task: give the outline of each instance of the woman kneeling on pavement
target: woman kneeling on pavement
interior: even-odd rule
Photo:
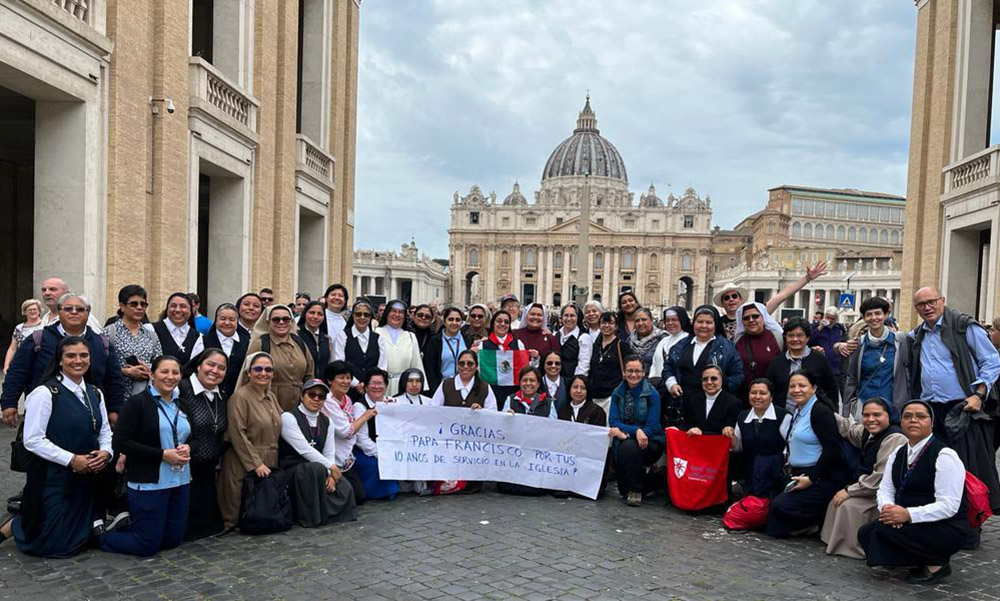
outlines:
[[[329,393],[329,388],[322,380],[312,379],[302,385],[300,404],[294,410],[285,412],[281,415],[281,437],[278,444],[278,465],[291,475],[292,504],[296,520],[301,527],[314,527],[333,522],[349,521],[355,519],[356,506],[351,483],[343,477],[336,464],[335,435],[331,430],[329,418],[320,412]]]
[[[665,434],[660,424],[660,398],[656,391],[643,376],[644,368],[641,357],[631,354],[624,361],[624,380],[614,391],[611,397],[608,436],[613,439],[612,456],[616,472],[619,491],[629,506],[641,506],[643,491],[643,467],[654,464],[662,456],[665,446]]]
[[[0,542],[13,536],[20,552],[45,557],[68,557],[82,550],[91,538],[95,521],[101,517],[95,506],[97,475],[103,471],[111,457],[112,440],[103,395],[90,381],[90,350],[82,337],[67,336],[59,342],[52,361],[41,379],[42,384],[26,396],[23,444],[30,455],[21,513],[0,526]]]
[[[539,369],[530,365],[522,368],[519,373],[520,390],[507,398],[502,410],[513,416],[522,415],[556,419],[557,415],[555,403],[545,392],[540,390],[540,384],[543,377]],[[546,494],[546,490],[525,485],[503,482],[497,482],[498,493],[507,494],[513,494],[535,496]]]
[[[896,410],[883,398],[871,398],[864,402],[862,409],[863,424],[859,424],[850,419],[836,415],[840,434],[852,445],[860,449],[860,460],[854,473],[855,481],[836,492],[828,507],[821,537],[827,544],[827,554],[834,554],[857,559],[864,559],[864,553],[857,540],[858,529],[876,518],[878,514],[875,497],[883,476],[886,463],[891,454],[907,441],[893,416]]]
[[[162,549],[178,547],[186,533],[191,475],[190,471],[191,449],[187,442],[192,432],[188,418],[177,403],[179,392],[177,387],[181,380],[181,365],[175,357],[161,354],[151,364],[152,380],[147,390],[131,397],[125,404],[116,424],[113,439],[113,448],[127,457],[126,475],[131,524],[116,531],[110,531],[101,537],[99,546],[106,551],[150,557]]]

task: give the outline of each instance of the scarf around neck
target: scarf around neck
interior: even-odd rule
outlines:
[[[508,332],[503,342],[497,337],[495,333],[490,333],[489,340],[496,344],[501,351],[506,352],[510,350],[511,345],[515,342],[515,338],[512,334]]]
[[[515,394],[515,399],[522,403],[526,408],[530,408],[535,401],[541,401],[545,399],[546,394],[540,390],[532,397],[528,397],[526,398],[521,390],[518,390]]]
[[[635,353],[641,356],[645,356],[650,349],[654,347],[664,337],[664,332],[655,326],[649,334],[641,338],[638,337],[637,331],[633,330],[630,334],[628,340],[629,345]]]

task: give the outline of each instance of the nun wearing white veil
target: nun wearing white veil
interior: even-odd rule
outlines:
[[[767,311],[764,304],[756,302],[748,302],[738,308],[736,314],[736,324],[735,345],[743,361],[746,386],[756,378],[766,377],[770,362],[781,353],[783,348],[783,333],[782,328]],[[746,395],[740,394],[744,399]]]

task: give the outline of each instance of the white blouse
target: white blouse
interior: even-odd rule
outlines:
[[[47,438],[46,432],[52,412],[52,396],[49,387],[42,385],[35,388],[25,399],[25,412],[23,442],[26,450],[48,461],[67,467],[73,459],[74,453],[57,446]],[[99,398],[99,408],[101,419],[101,428],[98,436],[99,450],[112,452],[111,442],[112,438],[103,393],[95,388]],[[77,384],[64,374],[60,374],[59,379],[64,386],[76,395],[80,402],[84,403],[84,384]]]
[[[318,450],[307,441],[294,415],[289,412],[284,412],[281,416],[281,438],[287,443],[301,456],[309,462],[322,463],[328,471],[336,462],[336,437],[332,429],[328,433],[322,450]],[[295,409],[304,415],[311,427],[316,427],[319,421],[319,413],[313,413],[307,410],[301,404]]]

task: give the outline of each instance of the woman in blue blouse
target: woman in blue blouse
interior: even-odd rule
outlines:
[[[818,377],[810,371],[796,371],[789,377],[788,397],[795,405],[788,441],[789,454],[788,462],[791,479],[784,491],[771,501],[766,532],[775,537],[813,534],[818,531],[824,519],[827,506],[837,491],[850,481],[850,472],[842,459],[838,426],[831,408],[816,400]]]
[[[629,506],[641,506],[643,467],[655,463],[663,454],[665,447],[665,434],[660,424],[660,396],[644,377],[644,367],[641,357],[632,354],[624,359],[624,380],[613,392],[611,397],[608,435],[613,439],[612,454],[616,472],[619,491]]]
[[[100,544],[105,551],[150,557],[160,550],[177,547],[185,536],[188,513],[191,451],[187,441],[192,431],[188,419],[177,403],[179,392],[177,387],[181,379],[181,367],[177,358],[161,355],[152,362],[152,381],[146,390],[130,398],[120,414],[112,440],[113,449],[127,457],[126,477],[128,489],[131,524],[118,529],[114,529],[101,537]]]

